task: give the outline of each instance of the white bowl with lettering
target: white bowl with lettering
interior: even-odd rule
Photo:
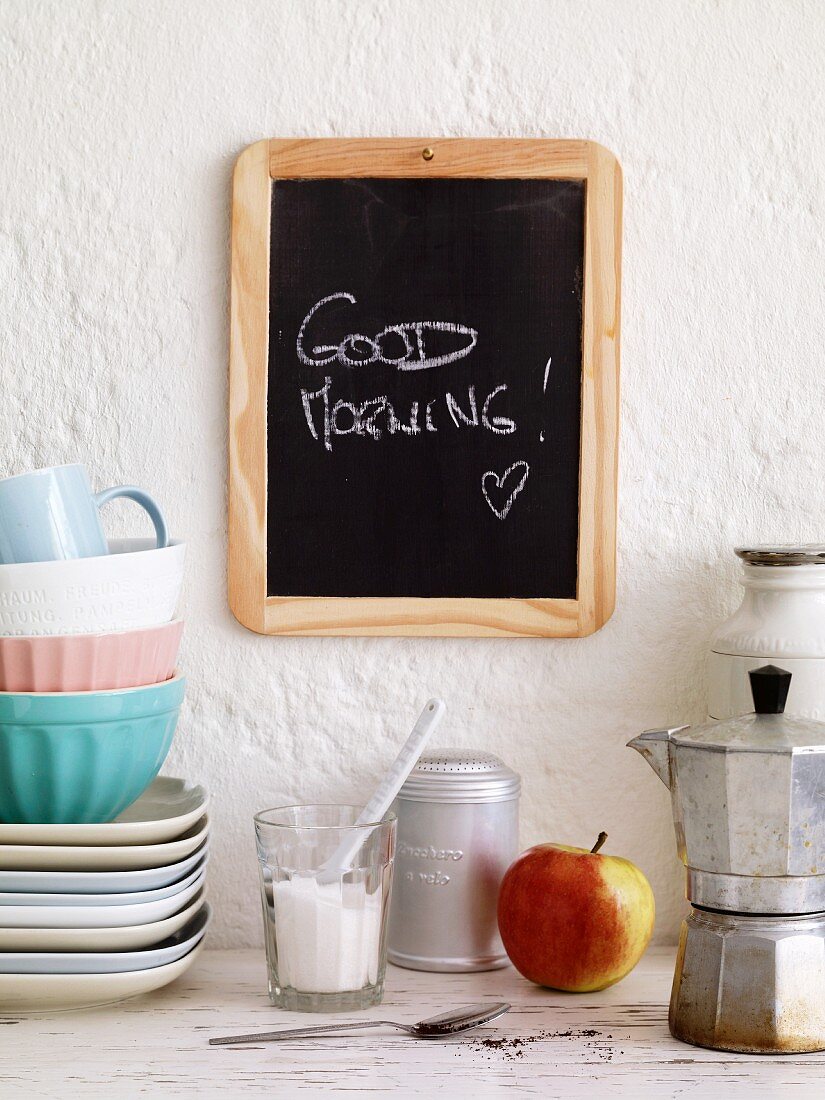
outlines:
[[[183,579],[185,543],[172,539],[166,548],[157,549],[153,538],[109,539],[109,554],[105,556],[30,563],[0,564],[0,636],[66,635],[130,630],[159,625],[174,618]]]

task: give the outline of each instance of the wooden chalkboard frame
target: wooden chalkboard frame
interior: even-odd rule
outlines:
[[[229,603],[235,616],[244,626],[262,634],[533,637],[578,637],[597,631],[611,615],[615,601],[616,498],[617,487],[622,176],[618,162],[606,148],[589,141],[540,139],[277,139],[258,141],[241,152],[233,173],[229,409]],[[576,599],[364,598],[279,597],[266,595],[267,400],[271,183],[272,179],[357,177],[553,178],[586,180],[583,302],[581,435],[579,490],[578,580]]]

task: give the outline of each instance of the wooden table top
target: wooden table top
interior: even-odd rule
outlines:
[[[475,1097],[513,1096],[570,1097],[760,1097],[825,1095],[825,1055],[744,1056],[693,1048],[670,1038],[666,1021],[674,948],[651,949],[634,972],[614,988],[589,995],[562,995],[527,984],[513,969],[462,975],[433,974],[388,967],[385,1003],[362,1016],[411,1022],[471,1002],[507,999],[513,1010],[485,1029],[444,1040],[425,1042],[384,1030],[235,1048],[207,1046],[210,1036],[307,1025],[316,1017],[275,1010],[267,1000],[263,951],[206,951],[180,980],[161,991],[104,1008],[0,1020],[0,1098],[59,1097],[242,1097],[246,1095],[298,1096],[326,1094]]]

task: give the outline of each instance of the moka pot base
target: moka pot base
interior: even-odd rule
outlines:
[[[693,1045],[732,1052],[774,1054],[825,1051],[825,913],[797,916],[760,916],[698,909],[694,908],[682,925],[669,1012],[669,1028],[674,1037]]]

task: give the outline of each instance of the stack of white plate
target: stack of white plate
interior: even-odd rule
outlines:
[[[158,777],[132,806],[113,822],[98,824],[0,824],[0,1012],[77,1007],[105,1003],[158,989],[179,977],[199,954],[211,915],[204,889],[208,851],[207,795],[202,788],[171,777]]]

